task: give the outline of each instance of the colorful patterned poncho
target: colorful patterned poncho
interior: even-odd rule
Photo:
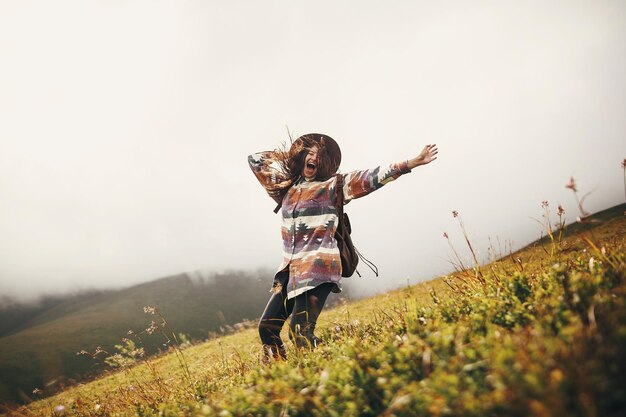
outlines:
[[[307,181],[301,178],[292,183],[282,169],[273,150],[249,155],[248,161],[252,171],[271,197],[278,201],[281,194],[288,189],[282,200],[282,222],[281,231],[283,243],[283,259],[277,271],[289,270],[288,298],[293,298],[321,284],[329,282],[337,284],[341,278],[341,264],[339,250],[334,236],[338,217],[335,205],[336,199],[336,175],[325,181]],[[384,167],[341,174],[344,178],[343,194],[345,203],[364,196],[378,189],[402,175],[410,172],[407,162]],[[337,285],[333,292],[341,291]]]

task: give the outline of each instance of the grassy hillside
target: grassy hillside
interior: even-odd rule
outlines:
[[[61,388],[63,384],[70,383],[100,372],[104,369],[102,362],[95,362],[88,357],[75,355],[81,350],[94,351],[98,346],[107,351],[113,351],[114,347],[129,330],[139,331],[145,328],[147,318],[142,309],[147,305],[158,305],[168,319],[172,327],[194,339],[205,340],[211,334],[221,334],[231,326],[245,319],[257,316],[267,299],[269,271],[259,271],[258,275],[240,272],[219,274],[203,281],[192,280],[184,274],[158,280],[117,291],[96,292],[82,296],[71,296],[62,302],[56,301],[25,322],[21,321],[19,329],[0,338],[0,399],[4,401],[26,401],[33,388],[48,385],[48,391]],[[163,349],[161,338],[147,335],[142,342],[148,354]],[[246,299],[247,303],[231,304],[232,294],[238,294]],[[30,311],[17,305],[16,310]]]
[[[20,331],[27,327],[29,322],[58,305],[65,303],[70,303],[105,292],[107,290],[91,290],[72,293],[49,295],[43,295],[36,300],[25,301],[4,295],[0,295],[0,338]]]
[[[251,329],[184,349],[170,348],[170,354],[155,358],[142,357],[139,350],[120,352],[128,361],[121,371],[12,411],[11,415],[110,415],[169,416],[192,415],[388,416],[439,415],[466,416],[620,416],[626,414],[626,387],[621,381],[626,371],[626,273],[625,246],[626,219],[623,206],[609,216],[561,239],[543,241],[494,263],[464,271],[419,285],[324,311],[318,329],[325,343],[314,351],[296,351],[290,348],[288,361],[265,366],[261,361],[256,331]]]

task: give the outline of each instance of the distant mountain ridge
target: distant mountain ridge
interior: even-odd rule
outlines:
[[[30,301],[23,301],[6,295],[0,296],[0,338],[20,331],[28,327],[31,320],[35,320],[38,316],[42,315],[59,305],[66,304],[106,292],[110,292],[112,290],[87,290],[72,293],[53,295],[43,295],[39,299]]]

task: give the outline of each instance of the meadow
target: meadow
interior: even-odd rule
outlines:
[[[180,274],[117,290],[98,291],[61,296],[47,304],[39,305],[8,306],[0,312],[0,321],[4,318],[6,333],[0,333],[0,402],[27,403],[34,387],[44,387],[47,395],[61,391],[67,386],[93,378],[108,367],[103,361],[94,361],[86,355],[75,355],[82,350],[93,352],[99,347],[103,351],[112,352],[129,330],[139,331],[146,327],[143,306],[156,304],[167,317],[171,327],[191,341],[217,337],[233,331],[232,325],[257,316],[266,303],[267,279],[272,270],[245,272],[232,271],[209,275],[204,279],[198,279],[187,274]],[[159,334],[142,336],[142,346],[147,354],[158,353],[166,349]],[[245,305],[229,302],[229,294],[235,293],[249,301]],[[19,320],[14,319],[20,313],[28,313],[28,306],[32,310]]]
[[[428,416],[622,416],[626,414],[626,385],[621,381],[626,372],[626,268],[625,245],[626,218],[623,205],[561,230],[549,217],[544,217],[545,237],[518,252],[505,254],[483,266],[470,256],[456,255],[459,247],[472,252],[470,240],[452,246],[457,272],[428,282],[324,310],[317,330],[324,343],[315,350],[296,350],[289,344],[287,362],[263,363],[256,328],[242,328],[238,332],[195,345],[180,340],[156,306],[146,306],[146,331],[128,335],[118,346],[117,353],[88,352],[97,361],[110,363],[111,370],[100,378],[48,397],[41,391],[42,398],[23,407],[4,411],[11,416]],[[160,334],[170,350],[159,357],[145,355],[140,342],[145,333]]]

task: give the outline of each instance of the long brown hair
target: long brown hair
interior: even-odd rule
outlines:
[[[295,140],[291,139],[291,145],[289,150],[283,149],[279,151],[279,159],[283,169],[290,178],[295,181],[301,176],[305,158],[311,148],[317,145],[318,151],[318,160],[316,180],[324,181],[330,178],[336,172],[332,172],[333,166],[330,156],[327,151],[323,137],[317,138],[308,135],[304,135]]]

